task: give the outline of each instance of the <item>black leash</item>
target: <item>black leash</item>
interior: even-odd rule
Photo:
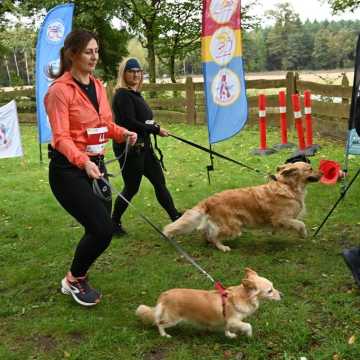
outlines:
[[[209,149],[206,148],[200,145],[185,139],[172,134],[168,134],[170,136],[185,143],[210,154],[213,155],[217,156],[221,158],[229,161],[246,168],[250,170],[254,171],[259,174],[262,175],[270,176],[273,180],[277,180],[276,179],[272,174],[265,173],[259,170],[245,164],[241,162],[230,158],[226,156]]]
[[[118,191],[112,186],[108,180],[103,177],[100,177],[100,180],[104,182],[111,189],[113,193],[115,193],[130,206],[134,209],[136,213],[156,231],[164,238],[171,243],[182,256],[186,259],[203,274],[213,283],[217,286],[221,283],[215,281],[213,277],[207,272],[188,254],[186,252],[175,240],[168,237],[152,222],[144,215],[130,202]]]
[[[319,232],[333,212],[342,199],[344,198],[346,193],[354,182],[359,174],[360,174],[360,167],[357,172],[351,180],[350,182],[345,188],[342,192],[340,196],[326,216],[314,234],[313,233],[313,238],[316,237]]]

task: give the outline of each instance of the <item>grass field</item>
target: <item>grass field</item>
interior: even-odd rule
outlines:
[[[247,320],[253,325],[254,335],[250,339],[243,336],[231,341],[221,332],[214,332],[185,325],[170,329],[171,339],[161,338],[154,327],[143,326],[133,314],[139,303],[154,305],[160,292],[173,287],[185,287],[209,289],[213,286],[207,278],[190,265],[130,208],[125,215],[124,223],[129,235],[120,239],[114,239],[109,249],[98,260],[91,270],[91,283],[103,291],[102,303],[91,309],[81,307],[59,292],[59,282],[68,268],[82,229],[56,202],[49,188],[47,176],[48,160],[40,164],[36,130],[34,126],[21,126],[25,157],[0,160],[0,273],[0,359],[13,360],[74,359],[99,360],[120,359],[169,360],[206,359],[334,359],[360,360],[360,295],[340,255],[341,249],[360,244],[360,180],[355,183],[317,238],[300,239],[293,233],[271,233],[265,230],[247,230],[241,238],[227,242],[234,250],[224,254],[203,242],[198,234],[179,238],[182,246],[213,276],[227,286],[239,284],[245,267],[250,267],[271,280],[284,295],[281,302],[265,303]],[[209,155],[169,138],[163,138],[158,141],[165,156],[167,182],[179,209],[189,208],[208,195],[224,189],[263,183],[263,177],[229,162],[216,159],[209,186],[205,169],[209,162]],[[257,147],[258,132],[250,127],[231,139],[215,146],[214,150],[265,172],[271,172],[292,153],[283,152],[267,157],[252,157],[249,150]],[[310,233],[317,227],[339,195],[340,187],[310,184],[308,190],[306,223]],[[140,192],[133,201],[134,205],[161,228],[169,221],[156,201],[151,185],[144,179]],[[207,130],[204,126],[168,125],[172,133],[207,146]],[[323,157],[343,162],[344,145],[317,138],[322,148],[312,161],[315,168]],[[360,167],[360,158],[352,158],[350,162],[350,176]],[[279,142],[277,131],[270,131],[268,141],[270,145]],[[121,190],[122,181],[118,176],[112,184]],[[116,163],[110,165],[111,172],[118,172]]]

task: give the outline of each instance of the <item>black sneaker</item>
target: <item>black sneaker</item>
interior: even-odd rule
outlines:
[[[342,254],[346,264],[351,271],[354,279],[359,287],[360,287],[360,249],[358,248],[353,248],[351,249],[347,249],[343,250]]]
[[[177,212],[176,215],[172,216],[171,219],[173,222],[180,218],[184,213],[182,212]]]
[[[113,236],[115,237],[119,237],[127,235],[127,233],[124,228],[123,228],[121,224],[114,223],[113,228]]]
[[[100,302],[101,294],[96,290],[91,288],[88,283],[86,277],[82,279],[78,279],[75,281],[71,282],[65,277],[61,282],[61,292],[67,295],[71,295],[75,301],[81,305],[86,306],[93,306]]]

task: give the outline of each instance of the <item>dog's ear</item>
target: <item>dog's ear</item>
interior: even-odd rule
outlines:
[[[283,170],[286,166],[287,165],[281,165],[276,168],[276,172],[279,172]]]
[[[296,168],[292,168],[285,170],[280,173],[280,175],[285,176],[283,177],[288,177],[294,175],[296,172],[297,174],[298,169]]]
[[[252,269],[247,267],[246,269],[245,267],[245,273],[247,279],[250,275],[257,275],[257,273],[253,270]]]
[[[242,284],[247,291],[253,290],[257,290],[257,288],[256,284],[252,281],[246,278],[242,280]]]

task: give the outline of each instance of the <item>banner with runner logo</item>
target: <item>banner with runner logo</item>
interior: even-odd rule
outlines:
[[[14,157],[23,156],[23,153],[19,128],[19,124],[16,103],[14,100],[3,106],[0,109],[0,158],[7,158]]]
[[[64,43],[64,39],[71,30],[74,4],[63,4],[52,8],[47,14],[41,26],[38,36],[36,50],[36,95],[37,115],[39,138],[40,143],[50,142],[52,134],[48,118],[45,110],[44,101],[44,97],[52,80],[49,76],[49,68],[55,73],[59,69],[60,61],[60,50]]]
[[[212,144],[229,138],[238,133],[243,127],[247,120],[248,112],[242,56],[240,0],[203,0],[202,41],[202,55],[207,116],[209,139],[210,144]]]

